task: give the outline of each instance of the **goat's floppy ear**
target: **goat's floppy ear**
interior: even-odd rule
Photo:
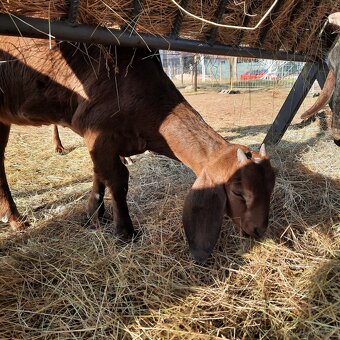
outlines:
[[[185,199],[183,215],[183,223],[190,250],[195,260],[199,263],[204,263],[212,252],[215,245],[216,245],[220,232],[226,205],[227,196],[226,195],[223,184],[214,185],[212,181],[204,170],[196,180],[192,188]]]

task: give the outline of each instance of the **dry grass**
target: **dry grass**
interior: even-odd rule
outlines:
[[[21,211],[26,211],[33,226],[24,234],[14,234],[5,225],[0,228],[0,338],[13,339],[85,339],[89,338],[150,339],[213,339],[222,337],[230,339],[270,339],[281,338],[338,339],[340,323],[340,218],[340,160],[337,147],[315,122],[303,130],[290,129],[281,144],[272,152],[274,164],[279,170],[270,219],[271,227],[265,240],[257,242],[241,237],[239,231],[225,218],[221,239],[206,267],[197,266],[191,260],[181,224],[181,214],[184,197],[194,179],[193,173],[179,163],[151,154],[143,156],[129,168],[131,175],[129,198],[130,211],[136,228],[142,232],[141,238],[132,244],[118,245],[113,235],[111,221],[97,228],[83,215],[91,180],[91,166],[87,152],[80,139],[67,130],[62,130],[62,139],[71,152],[63,156],[53,154],[49,130],[45,128],[14,128],[7,152],[7,167],[13,193]],[[264,137],[263,126],[243,126],[223,133],[236,141],[256,147]]]
[[[230,45],[244,45],[252,47],[260,47],[273,51],[279,50],[303,52],[311,56],[321,56],[324,50],[323,41],[318,35],[327,16],[339,9],[338,0],[321,0],[317,2],[300,0],[282,0],[274,9],[261,28],[254,31],[243,31],[227,28],[219,28],[216,41]],[[151,0],[140,1],[141,11],[137,14],[133,10],[134,0],[99,0],[87,1],[81,0],[77,19],[79,23],[107,26],[117,28],[135,28],[137,32],[168,36],[173,30],[178,12],[178,8],[171,1]],[[67,16],[69,2],[65,0],[52,0],[48,1],[36,0],[0,0],[0,12],[9,12],[18,16],[18,14],[45,18],[52,20]],[[246,1],[227,1],[221,23],[229,25],[254,27],[272,4],[274,0],[248,0]],[[209,40],[209,36],[212,26],[184,14],[182,26],[179,32],[179,37],[203,40]],[[214,23],[220,0],[210,0],[200,1],[188,0],[186,8],[189,12]],[[266,39],[261,39],[264,34]]]

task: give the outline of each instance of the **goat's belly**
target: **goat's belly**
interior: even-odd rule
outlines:
[[[118,134],[115,139],[116,140],[117,150],[118,148],[120,156],[128,157],[145,152],[147,149],[147,143],[145,139],[139,135],[135,133],[131,132],[131,133]]]
[[[54,122],[48,119],[40,119],[43,118],[38,116],[34,117],[33,117],[22,112],[19,112],[21,113],[6,115],[1,115],[0,118],[0,122],[7,125],[15,124],[16,125],[21,125],[25,126],[27,125],[32,126],[36,126],[49,125],[54,123]]]
[[[44,108],[41,113],[40,110],[32,111],[23,109],[25,108],[21,108],[15,112],[8,110],[0,109],[0,122],[7,125],[15,124],[16,125],[40,126],[44,125],[57,124],[65,126],[70,126],[65,118],[66,117],[65,112],[53,112],[53,109]]]

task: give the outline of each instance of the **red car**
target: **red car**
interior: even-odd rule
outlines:
[[[240,80],[242,81],[258,79],[277,80],[277,75],[276,75],[272,73],[268,73],[268,70],[266,69],[259,69],[261,70],[256,70],[248,71],[240,75]]]

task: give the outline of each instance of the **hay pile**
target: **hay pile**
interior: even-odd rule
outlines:
[[[150,339],[214,339],[293,338],[338,339],[340,323],[340,226],[339,222],[340,206],[339,183],[340,158],[335,156],[338,149],[315,122],[303,130],[290,129],[276,151],[272,150],[274,164],[279,170],[270,219],[271,227],[265,240],[257,242],[241,237],[238,230],[225,218],[220,240],[207,267],[196,266],[190,258],[181,223],[181,214],[184,197],[195,177],[183,165],[160,156],[151,155],[143,156],[129,168],[131,176],[129,198],[130,211],[136,228],[144,233],[134,244],[119,245],[112,234],[110,221],[98,229],[84,217],[84,208],[91,180],[91,166],[86,149],[78,137],[66,130],[61,130],[63,143],[72,151],[63,157],[53,155],[48,128],[14,128],[7,153],[9,179],[20,210],[26,213],[34,224],[25,234],[14,234],[5,227],[0,228],[0,338],[13,339],[85,339],[89,338]],[[234,141],[257,146],[262,140],[266,129],[262,126],[242,126],[224,131]]]
[[[253,47],[260,47],[274,51],[278,50],[302,52],[312,56],[320,56],[324,49],[324,41],[317,36],[327,16],[331,13],[339,10],[338,0],[305,1],[301,0],[282,0],[276,6],[260,28],[254,31],[243,31],[227,28],[219,28],[217,34],[216,41],[230,45],[243,45]],[[101,0],[87,1],[81,0],[77,19],[79,23],[84,23],[125,29],[131,27],[135,27],[136,31],[166,36],[172,33],[179,11],[176,5],[170,1],[150,0],[139,1],[141,9],[138,15],[134,8],[135,1],[113,0]],[[6,12],[55,20],[67,16],[69,1],[63,0],[44,1],[40,0],[0,0],[0,12]],[[253,27],[266,12],[274,0],[249,0],[240,2],[226,1],[225,10],[221,20],[222,24]],[[189,16],[184,14],[182,26],[179,32],[180,37],[203,40],[209,40],[209,36],[212,26]],[[215,22],[220,0],[198,1],[188,0],[186,8],[190,13],[208,20]]]

